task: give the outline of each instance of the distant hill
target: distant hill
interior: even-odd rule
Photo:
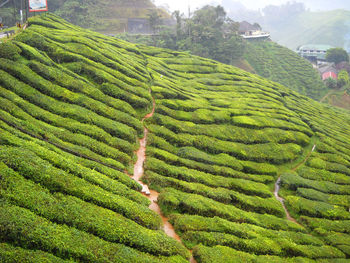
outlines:
[[[246,51],[244,57],[254,71],[256,73],[261,76],[280,83],[302,94],[318,100],[326,94],[328,89],[321,80],[318,73],[309,62],[299,56],[294,52],[289,49],[277,44],[273,42],[248,42],[246,46]],[[243,63],[235,65],[247,70],[247,65]]]
[[[162,18],[169,18],[169,14],[165,11],[156,7],[150,0],[101,0],[97,1],[69,0],[48,0],[49,10],[57,14],[71,22],[71,23],[103,33],[113,34],[127,30],[128,18],[148,18],[148,15],[153,11],[157,11]]]
[[[294,50],[299,46],[305,44],[326,44],[338,47],[343,47],[350,51],[350,11],[342,10],[332,10],[334,11],[322,12],[307,12],[307,11],[291,16],[287,19],[284,17],[277,17],[274,19],[269,18],[267,21],[266,17],[261,23],[264,29],[270,31],[272,39],[280,44],[288,47]]]

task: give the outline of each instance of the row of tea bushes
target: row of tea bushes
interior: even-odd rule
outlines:
[[[16,206],[7,204],[2,202],[0,205],[2,213],[0,215],[0,238],[8,242],[13,242],[25,248],[35,249],[39,249],[53,254],[64,259],[68,259],[72,258],[78,261],[91,262],[183,262],[188,262],[180,256],[168,257],[155,257],[128,247],[124,245],[105,241],[95,236],[65,225],[58,225],[38,216],[26,209]],[[22,238],[18,239],[19,235]]]
[[[4,245],[0,245],[0,259],[5,255],[7,262],[19,262],[27,254],[26,262],[112,262],[186,262],[189,254],[182,244],[169,237],[161,230],[161,218],[148,208],[150,201],[140,193],[140,185],[127,175],[135,158],[134,152],[139,146],[138,138],[145,132],[141,119],[152,108],[152,98],[149,91],[152,81],[144,55],[135,46],[76,27],[51,14],[30,19],[27,29],[18,34],[7,48],[13,52],[1,57],[0,68],[0,170],[2,174],[0,188],[1,201],[0,238]]]
[[[262,197],[271,197],[272,195],[271,190],[270,192],[269,187],[261,183],[253,182],[248,180],[237,178],[232,178],[214,175],[202,172],[184,167],[169,165],[162,161],[154,158],[148,158],[145,168],[152,171],[157,173],[163,176],[176,178],[188,182],[192,182],[201,183],[208,186],[215,187],[220,187],[238,191],[244,193],[248,195],[254,195]]]
[[[73,175],[68,173],[53,166],[30,151],[19,147],[9,147],[5,146],[0,148],[0,160],[2,161],[8,166],[27,178],[43,185],[52,191],[57,191],[73,195],[83,200],[88,201],[117,212],[131,219],[137,219],[138,223],[151,228],[156,229],[160,226],[160,219],[155,213],[146,207],[128,199],[120,195],[116,195]]]
[[[113,191],[114,185],[118,185],[118,191],[122,191],[124,187],[121,186],[117,183],[119,182],[134,190],[141,190],[141,186],[124,173],[114,168],[111,168],[102,163],[90,160],[64,151],[49,143],[30,136],[8,125],[4,122],[0,120],[1,134],[0,138],[1,144],[12,146],[23,147],[34,152],[35,154],[59,168],[67,171],[92,183],[96,184],[105,189],[108,189]],[[109,179],[105,178],[107,177],[115,181],[112,184]],[[129,193],[128,195],[133,193]]]
[[[70,173],[102,188],[103,189],[116,194],[122,195],[132,200],[148,206],[150,201],[136,191],[131,191],[131,189],[137,190],[141,190],[139,184],[132,180],[125,174],[114,170],[113,175],[109,174],[104,174],[76,163],[74,158],[68,154],[60,153],[60,154],[52,150],[48,149],[33,141],[24,140],[17,137],[5,130],[0,128],[1,133],[0,136],[0,141],[2,145],[7,145],[25,148],[31,151],[44,160],[48,161],[52,165],[58,168],[66,171]],[[2,126],[1,121],[0,126]]]
[[[294,257],[284,257],[265,255],[256,255],[248,253],[235,250],[235,249],[223,246],[208,247],[201,245],[194,249],[194,255],[198,259],[200,263],[208,263],[213,262],[222,263],[226,262],[232,263],[236,262],[241,263],[242,262],[260,263],[267,262],[282,263],[286,262],[291,263],[303,262],[308,263],[313,263],[317,262],[326,263],[344,263],[348,261],[345,258],[344,254],[339,251],[328,251],[334,254],[329,254],[323,259],[311,260],[313,259],[298,256]],[[318,254],[318,250],[312,251],[316,257]],[[335,256],[335,259],[330,258],[328,257]]]
[[[62,224],[66,224],[80,230],[94,234],[107,241],[121,243],[155,255],[164,255],[166,256],[180,254],[186,257],[187,251],[176,241],[165,235],[163,232],[150,230],[139,225],[133,221],[126,218],[109,210],[83,201],[75,197],[58,193],[51,193],[41,186],[25,179],[17,173],[0,162],[0,168],[2,172],[2,179],[6,187],[2,192],[2,196],[19,206],[24,207],[52,221]],[[158,246],[160,241],[163,246]]]
[[[271,175],[257,174],[252,173],[252,174],[245,173],[241,171],[238,171],[228,167],[210,164],[200,162],[179,157],[178,155],[174,154],[158,148],[148,146],[146,152],[147,156],[153,157],[169,164],[180,166],[184,166],[188,168],[197,170],[211,174],[214,174],[227,177],[247,179],[256,182],[267,183],[272,182],[275,180]],[[269,173],[274,173],[275,167],[268,164],[263,163],[259,163],[249,162],[245,161],[246,166],[245,169],[249,169],[250,172],[263,173],[261,167],[265,168],[272,167]]]
[[[245,210],[263,214],[266,213],[275,215],[279,217],[284,217],[284,211],[281,207],[278,201],[274,197],[268,198],[263,198],[256,196],[250,196],[246,195],[223,188],[214,188],[206,186],[202,184],[196,183],[190,183],[172,178],[168,177],[164,177],[152,172],[148,171],[146,175],[143,177],[143,181],[147,182],[147,184],[152,186],[152,188],[164,188],[171,187],[180,190],[184,192],[198,194],[223,203],[235,205],[235,206]]]
[[[232,205],[227,205],[199,195],[184,193],[172,188],[168,188],[160,193],[158,200],[160,205],[164,210],[168,214],[176,212],[212,217],[217,216],[233,222],[244,222],[272,229],[290,230],[297,231],[301,229],[299,225],[271,215],[266,214],[262,215],[257,213],[244,211]]]
[[[40,250],[36,250],[24,249],[20,247],[13,246],[7,243],[0,243],[0,257],[3,263],[19,262],[38,263],[50,262],[55,263],[68,263],[68,262],[72,263],[75,261],[71,260],[66,260],[56,257],[49,253],[44,252]]]
[[[181,55],[170,52],[166,55],[163,50],[139,47],[147,54],[152,54],[148,59],[155,86],[151,89],[156,101],[156,113],[152,119],[146,120],[149,130],[144,182],[161,193],[158,200],[163,212],[170,216],[171,222],[187,247],[194,250],[194,256],[198,262],[220,262],[220,256],[211,257],[206,250],[201,257],[196,251],[202,244],[213,246],[220,244],[226,247],[238,248],[251,254],[266,254],[279,256],[266,256],[265,261],[271,258],[286,262],[294,256],[313,262],[313,258],[345,258],[344,254],[333,246],[325,246],[325,240],[304,233],[310,231],[302,226],[282,219],[286,215],[281,205],[273,196],[271,191],[272,185],[279,173],[298,165],[311,149],[316,138],[311,126],[285,105],[284,96],[295,96],[289,94],[279,86],[226,67],[205,61],[200,65],[200,59],[187,60],[185,67],[181,61]],[[221,262],[239,262],[236,258],[225,254]],[[203,65],[208,68],[204,73],[199,71]],[[241,261],[248,260],[244,256]]]

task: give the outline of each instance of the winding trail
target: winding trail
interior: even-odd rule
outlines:
[[[144,163],[146,159],[146,150],[148,130],[145,126],[144,128],[144,137],[139,140],[140,144],[140,148],[136,151],[137,160],[134,166],[134,172],[132,178],[142,186],[141,192],[151,201],[149,208],[155,212],[161,217],[163,224],[163,229],[166,234],[167,235],[181,243],[182,243],[181,239],[176,233],[173,226],[169,222],[168,218],[163,215],[159,206],[157,203],[159,193],[153,190],[149,190],[149,186],[140,181],[144,173]],[[153,106],[152,111],[145,116],[142,120],[142,122],[147,119],[153,116],[155,109],[155,101],[153,98]],[[190,263],[197,263],[192,254],[191,250],[191,254]]]
[[[299,224],[293,217],[292,218],[284,203],[284,199],[278,195],[280,188],[280,186],[281,176],[279,176],[275,184],[274,193],[275,196],[277,200],[281,203],[286,214],[287,220],[291,221],[295,223]],[[295,167],[290,170],[295,171],[308,160],[312,153],[315,149],[316,148],[316,144],[314,144],[312,149],[308,154],[304,160]]]

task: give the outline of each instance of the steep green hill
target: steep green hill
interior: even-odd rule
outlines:
[[[186,262],[191,248],[197,262],[346,262],[350,255],[349,238],[350,206],[350,117],[349,112],[322,105],[281,85],[233,67],[183,53],[143,46],[138,46],[76,27],[53,15],[31,18],[28,28],[0,48],[0,95],[0,260],[6,262]],[[141,187],[128,176],[136,160],[134,151],[139,147],[137,139],[144,136],[144,124],[148,129],[144,182],[160,193],[157,202],[182,239],[182,244],[165,235],[161,227],[162,221],[158,214],[149,209],[150,201],[139,192]],[[288,210],[298,223],[286,217],[286,212],[273,193],[274,184],[281,174],[282,190],[278,194],[284,197]],[[152,108],[154,98],[155,114],[143,123],[142,119]]]
[[[318,72],[316,71],[308,61],[302,58],[294,52],[289,49],[272,42],[249,42],[246,47],[246,51],[244,56],[251,66],[254,68],[255,72],[261,76],[280,83],[302,94],[318,100],[320,99],[327,93],[328,89],[322,82]]]
[[[102,33],[113,34],[123,32],[128,29],[128,18],[143,18],[147,19],[150,14],[155,11],[163,18],[170,18],[169,14],[165,11],[161,9],[157,9],[155,5],[149,0],[101,0],[97,1],[75,0],[48,0],[48,5],[51,11],[52,11],[76,25],[91,29]]]
[[[298,46],[308,44],[327,44],[336,47],[343,47],[350,50],[350,11],[344,10],[332,10],[334,11],[320,12],[304,12],[287,18],[281,17],[276,17],[270,20],[272,21],[268,23],[261,22],[265,29],[270,31],[272,39],[282,45],[286,46],[294,51]]]

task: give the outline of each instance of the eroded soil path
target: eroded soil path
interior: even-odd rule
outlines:
[[[277,200],[281,203],[286,214],[287,221],[288,220],[289,220],[295,223],[299,224],[290,214],[286,207],[284,203],[284,199],[281,197],[279,195],[281,177],[280,175],[275,183],[274,194]],[[309,158],[316,147],[316,144],[314,144],[312,149],[308,154],[305,159],[296,166],[295,167],[291,169],[291,171],[295,171],[301,166],[306,163],[306,162]]]
[[[132,178],[142,186],[142,192],[151,202],[149,208],[155,212],[161,217],[163,224],[163,230],[169,237],[173,238],[179,242],[182,243],[181,239],[176,233],[173,226],[169,222],[168,218],[163,215],[159,206],[157,202],[159,194],[158,192],[149,189],[148,185],[144,184],[141,180],[144,173],[144,163],[146,159],[146,150],[148,130],[145,126],[144,129],[144,137],[139,140],[140,144],[140,147],[136,153],[137,157],[137,160],[134,166],[134,172]],[[155,109],[155,102],[153,98],[153,106],[152,111],[143,118],[142,122],[147,119],[153,116]],[[192,255],[190,261],[192,263],[196,263],[196,262]]]

